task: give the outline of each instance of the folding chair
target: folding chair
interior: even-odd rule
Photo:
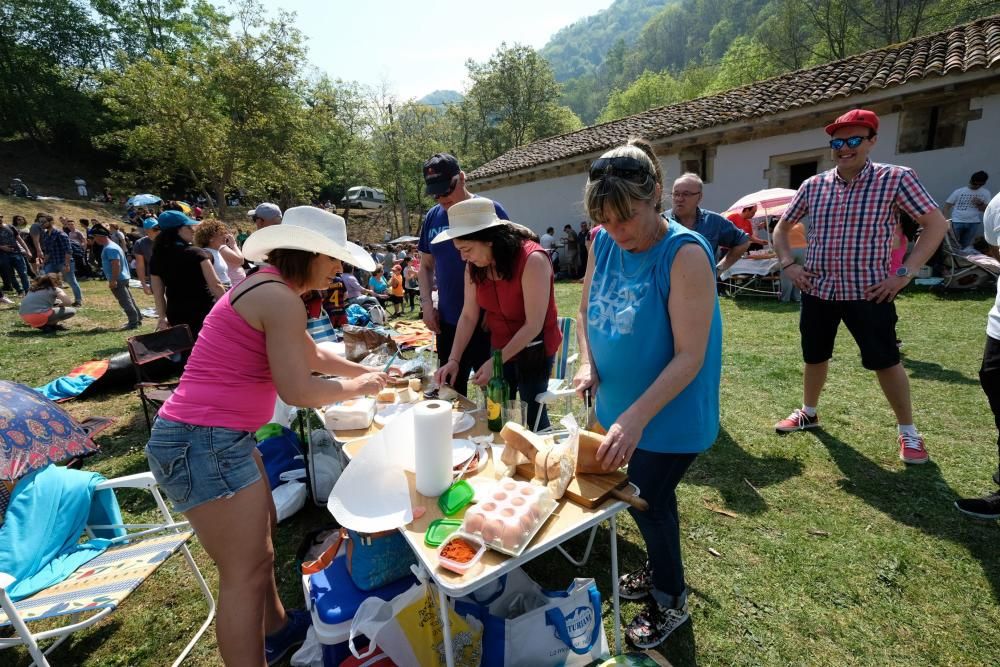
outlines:
[[[719,280],[726,288],[730,296],[734,297],[743,294],[749,294],[763,296],[770,296],[776,298],[780,296],[780,264],[777,259],[772,257],[757,258],[747,256],[740,259],[731,266],[724,275],[720,275]]]
[[[116,545],[83,565],[65,580],[22,600],[13,603],[6,590],[14,581],[10,575],[0,572],[0,627],[13,626],[14,637],[0,637],[0,650],[24,644],[37,667],[48,667],[47,656],[72,633],[94,625],[117,608],[121,602],[174,553],[181,550],[208,605],[208,616],[172,665],[178,667],[210,625],[215,615],[215,601],[186,544],[193,534],[187,522],[175,522],[159,492],[152,474],[146,472],[105,481],[97,486],[96,490],[125,488],[144,489],[151,493],[163,519],[163,523],[145,524],[98,525],[86,527],[88,534],[97,529],[124,528],[129,534],[112,540]],[[28,624],[38,620],[73,617],[68,625],[34,633],[29,630]],[[53,638],[54,642],[44,651],[38,642]]]
[[[569,354],[574,339],[576,322],[573,318],[561,317],[557,319],[562,338],[562,343],[556,353],[553,369],[553,376],[548,381],[546,391],[537,395],[535,399],[538,403],[548,407],[561,399],[569,399],[576,395],[572,387],[572,378],[575,373],[574,366],[579,354]],[[538,410],[532,431],[538,431],[542,411]]]
[[[978,252],[964,249],[960,247],[953,229],[949,226],[941,245],[943,267],[942,274],[943,282],[941,286],[947,289],[974,289],[997,279],[1000,274],[1000,262],[993,258]]]
[[[194,338],[189,326],[184,324],[147,334],[130,337],[127,342],[130,356],[136,370],[137,381],[136,386],[143,408],[147,426],[147,431],[151,432],[150,406],[155,416],[159,408],[171,395],[178,382],[154,382],[144,370],[144,366],[184,354],[194,347]]]

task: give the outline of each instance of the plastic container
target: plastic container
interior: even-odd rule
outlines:
[[[375,416],[376,402],[370,398],[363,397],[345,401],[327,406],[324,411],[324,424],[327,429],[332,431],[365,429],[371,426]]]
[[[488,547],[509,555],[520,555],[534,537],[558,504],[551,496],[551,492],[545,487],[509,478],[502,478],[480,495],[485,500],[467,510],[463,520],[462,532],[480,538]]]
[[[453,484],[438,497],[438,506],[442,513],[447,516],[452,516],[456,514],[468,505],[472,500],[475,495],[474,488],[464,479]]]
[[[472,570],[476,567],[486,550],[486,544],[478,537],[460,531],[452,534],[439,547],[437,552],[439,565],[442,567],[458,574],[464,574]],[[443,556],[442,553],[449,544],[458,539],[466,541],[467,543],[476,548],[476,553],[469,561],[462,563],[450,559]]]
[[[458,530],[462,525],[462,521],[455,519],[437,519],[431,522],[425,533],[424,541],[427,546],[434,547],[440,546],[450,535]]]

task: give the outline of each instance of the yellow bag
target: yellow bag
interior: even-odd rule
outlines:
[[[352,622],[349,641],[350,650],[355,657],[366,658],[378,647],[399,667],[436,667],[445,664],[444,635],[437,592],[430,582],[423,581],[393,599],[386,601],[374,597],[366,599],[359,608]],[[482,657],[482,623],[471,616],[461,617],[449,605],[448,612],[455,666],[463,667],[479,667]],[[359,653],[354,644],[355,637],[361,633],[372,641],[366,653]]]

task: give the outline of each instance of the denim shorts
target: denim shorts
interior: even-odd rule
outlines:
[[[157,416],[145,451],[151,471],[158,484],[172,503],[176,511],[183,513],[205,502],[230,497],[262,478],[254,456],[256,441],[252,433],[219,427],[198,426],[176,422]]]

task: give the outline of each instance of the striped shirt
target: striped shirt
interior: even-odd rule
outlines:
[[[901,210],[915,219],[939,207],[920,183],[912,168],[868,162],[856,177],[849,182],[843,180],[834,168],[810,178],[803,183],[782,217],[794,223],[809,215],[805,269],[815,275],[809,293],[821,299],[841,301],[865,299],[864,290],[888,277],[893,234]]]

